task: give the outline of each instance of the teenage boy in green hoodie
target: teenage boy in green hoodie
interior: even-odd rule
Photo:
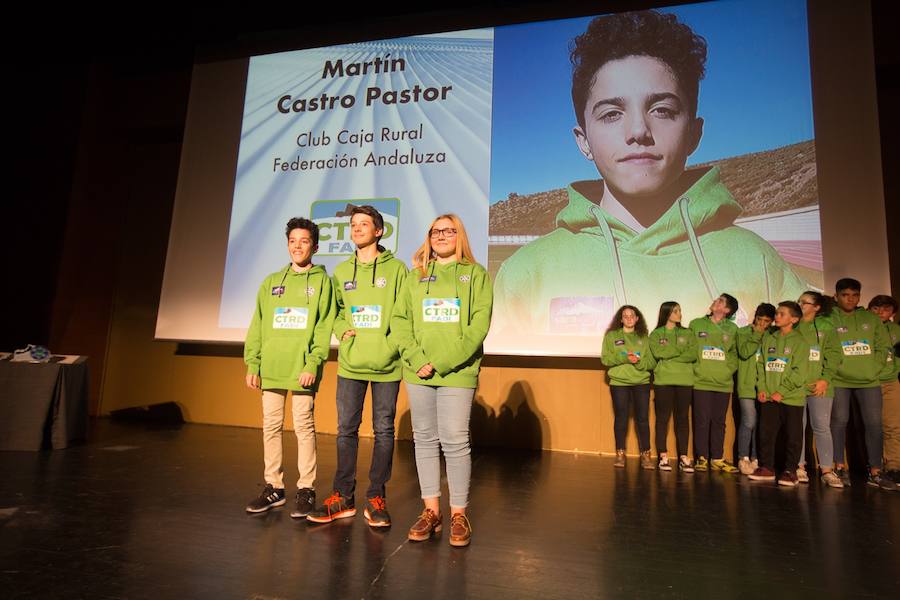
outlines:
[[[690,327],[697,339],[698,359],[694,367],[693,401],[695,461],[695,471],[706,471],[710,469],[734,474],[738,469],[724,458],[725,425],[730,395],[734,386],[733,377],[738,365],[736,347],[737,327],[731,319],[739,307],[737,299],[728,294],[722,294],[711,303],[708,315],[691,321]]]
[[[266,485],[260,494],[246,506],[247,513],[263,512],[286,503],[282,464],[282,436],[286,396],[291,391],[295,434],[297,438],[299,475],[295,506],[290,516],[297,518],[305,516],[315,503],[316,453],[315,427],[313,413],[315,396],[321,377],[322,367],[328,356],[335,309],[331,281],[323,267],[311,263],[318,246],[319,232],[317,224],[303,218],[292,218],[286,225],[287,246],[292,261],[286,267],[266,277],[259,288],[256,305],[245,340],[244,360],[247,365],[246,386],[262,392],[264,459]]]
[[[844,462],[845,438],[846,427],[849,420],[851,398],[855,397],[859,407],[865,430],[865,442],[869,468],[867,476],[868,485],[894,491],[896,486],[881,474],[883,448],[882,415],[883,402],[880,377],[887,360],[889,343],[888,333],[880,318],[858,305],[861,293],[861,282],[851,278],[844,278],[837,281],[835,298],[837,309],[832,314],[832,321],[842,352],[841,359],[834,378],[834,398],[831,425],[834,447],[835,473],[847,487],[851,483]]]
[[[668,298],[677,296],[686,314],[700,312],[726,288],[744,305],[800,295],[807,287],[770,244],[751,231],[733,225],[742,209],[721,181],[718,168],[704,167],[685,170],[686,159],[696,150],[702,136],[703,120],[697,116],[699,82],[705,71],[706,42],[674,16],[650,10],[597,17],[572,44],[572,96],[577,122],[573,132],[580,151],[594,163],[603,180],[575,182],[568,188],[569,204],[556,216],[557,229],[522,248],[502,264],[496,280],[497,310],[494,329],[504,339],[534,347],[541,335],[563,335],[575,328],[600,332],[619,305],[656,306]]]
[[[889,340],[889,347],[885,366],[880,375],[883,403],[883,459],[886,476],[900,486],[900,382],[897,377],[900,372],[900,360],[897,360],[896,351],[900,342],[900,325],[893,321],[898,311],[898,303],[893,297],[886,295],[877,295],[869,302],[868,309],[879,317],[887,329]]]
[[[351,238],[356,246],[355,254],[336,267],[333,278],[337,307],[337,316],[334,322],[334,335],[340,342],[338,354],[338,374],[336,398],[338,416],[337,463],[332,495],[306,517],[310,522],[327,523],[356,515],[355,497],[359,431],[367,388],[372,387],[372,419],[375,438],[364,513],[367,523],[373,527],[389,527],[391,522],[386,506],[386,485],[391,476],[394,445],[394,424],[401,373],[398,348],[391,338],[390,321],[398,293],[402,288],[408,271],[404,263],[379,244],[384,231],[384,218],[373,206],[355,206],[351,211]]]
[[[785,468],[778,478],[778,485],[793,487],[798,484],[796,468],[800,458],[800,449],[803,442],[803,414],[806,400],[809,363],[809,345],[802,334],[794,329],[802,317],[802,310],[795,301],[779,302],[774,321],[775,330],[764,333],[761,342],[761,356],[757,365],[757,387],[760,404],[760,465],[748,478],[757,481],[773,481],[775,477],[775,447],[779,431],[783,433],[785,441]]]
[[[739,329],[737,333],[737,350],[739,362],[737,374],[737,397],[740,403],[741,417],[737,433],[738,441],[738,468],[743,475],[750,475],[758,466],[758,444],[754,439],[757,427],[757,365],[760,359],[760,344],[763,335],[772,323],[776,313],[776,307],[768,303],[761,303],[756,309],[753,323]]]

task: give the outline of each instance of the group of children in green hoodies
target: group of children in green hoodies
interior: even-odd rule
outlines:
[[[844,458],[845,433],[852,398],[858,403],[864,424],[869,485],[887,490],[896,490],[900,463],[900,388],[895,348],[900,338],[900,327],[892,321],[898,306],[891,296],[875,296],[867,310],[858,307],[861,285],[854,279],[842,279],[836,283],[836,309],[832,312],[830,299],[815,291],[804,292],[797,301],[758,305],[753,323],[739,329],[730,318],[738,309],[736,298],[724,293],[713,302],[706,316],[692,320],[688,329],[681,325],[681,308],[675,301],[661,304],[656,329],[649,333],[639,310],[627,304],[618,309],[604,337],[602,359],[607,368],[613,403],[617,467],[625,467],[625,440],[629,408],[634,410],[642,468],[672,470],[667,450],[668,423],[674,411],[679,470],[689,473],[711,469],[731,473],[739,471],[755,481],[776,481],[775,446],[779,436],[784,437],[785,458],[777,483],[790,487],[810,480],[805,467],[805,431],[809,414],[823,483],[837,489],[851,484]],[[737,432],[738,468],[724,459],[725,420],[731,395],[741,403],[741,419]],[[650,454],[649,413],[651,377],[655,396],[657,464]],[[692,408],[695,463],[687,454]],[[882,471],[882,438],[885,462],[892,470]]]
[[[246,385],[262,392],[265,487],[246,507],[247,513],[261,513],[286,503],[282,471],[282,435],[286,397],[291,394],[300,473],[292,516],[320,524],[354,516],[358,436],[367,389],[371,388],[373,425],[375,441],[363,516],[372,528],[392,525],[386,505],[386,485],[391,477],[397,397],[401,379],[407,385],[424,510],[407,533],[410,540],[425,541],[444,528],[440,507],[440,454],[443,449],[450,493],[449,544],[460,547],[470,544],[471,526],[466,515],[471,467],[469,417],[483,354],[482,344],[490,325],[493,296],[491,281],[485,269],[474,260],[462,221],[452,213],[435,218],[414,258],[414,271],[379,244],[385,228],[383,218],[373,206],[355,206],[350,212],[350,232],[357,251],[336,268],[332,277],[311,262],[318,245],[318,227],[310,219],[292,218],[286,228],[291,264],[263,280],[245,343]],[[313,407],[333,334],[339,341],[336,403],[338,411],[337,466],[331,494],[318,506],[315,497],[316,455]]]

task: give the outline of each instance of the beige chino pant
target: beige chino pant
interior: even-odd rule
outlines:
[[[288,391],[279,389],[263,390],[262,397],[265,482],[279,489],[284,489],[283,474],[283,452],[282,437],[284,421],[284,410]],[[314,415],[314,395],[291,393],[294,430],[297,440],[299,477],[296,488],[313,488],[316,475],[316,445]]]

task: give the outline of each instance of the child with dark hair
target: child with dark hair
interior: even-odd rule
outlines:
[[[880,318],[858,305],[861,293],[861,282],[851,278],[843,278],[835,284],[835,300],[837,307],[832,316],[835,333],[841,349],[841,359],[834,378],[834,400],[831,419],[831,428],[834,441],[835,472],[842,480],[845,486],[851,485],[844,458],[846,429],[850,413],[851,399],[855,398],[862,417],[868,465],[867,485],[893,491],[897,486],[881,474],[883,447],[882,415],[883,401],[880,377],[887,361],[889,345],[888,333]]]
[[[758,466],[758,445],[755,438],[757,419],[757,392],[756,388],[757,376],[757,366],[760,356],[760,344],[763,334],[767,331],[775,316],[776,307],[768,303],[761,303],[756,309],[753,323],[738,330],[737,337],[737,350],[739,362],[737,374],[737,397],[740,403],[741,417],[738,429],[738,468],[743,475],[750,475]]]
[[[262,391],[262,399],[265,485],[259,496],[250,501],[246,507],[247,513],[261,513],[286,503],[282,464],[282,434],[284,422],[284,407],[289,391],[291,396],[294,430],[297,439],[299,478],[292,517],[305,516],[313,507],[315,500],[314,484],[316,476],[316,445],[313,412],[315,395],[321,378],[323,363],[327,360],[335,311],[335,304],[331,281],[324,267],[312,264],[319,237],[318,225],[307,219],[294,217],[286,225],[287,247],[292,260],[286,267],[268,276],[260,286],[255,307],[247,333],[244,350],[244,360],[247,366],[245,381],[248,388]]]
[[[571,92],[576,122],[574,139],[583,156],[594,164],[602,180],[572,182],[568,189],[569,202],[556,217],[557,229],[521,248],[501,265],[496,284],[499,311],[496,329],[513,340],[517,336],[566,333],[571,327],[571,314],[561,312],[567,298],[586,298],[585,306],[604,305],[655,305],[677,294],[685,312],[700,311],[723,289],[732,290],[742,303],[756,302],[762,297],[795,297],[807,287],[769,243],[750,231],[734,224],[742,209],[722,182],[718,167],[685,168],[688,158],[699,146],[705,122],[697,115],[700,81],[705,73],[707,42],[674,15],[649,10],[596,17],[571,44],[572,81]],[[597,316],[585,313],[584,322],[594,322]]]
[[[833,441],[830,424],[834,393],[833,380],[836,368],[840,361],[841,353],[830,317],[832,306],[830,299],[815,291],[810,290],[803,293],[797,301],[804,315],[795,328],[810,346],[806,404],[806,409],[803,414],[803,427],[804,436],[797,473],[798,479],[801,483],[808,483],[809,477],[806,468],[805,438],[807,414],[811,423],[822,482],[833,488],[843,488],[843,482],[833,471]]]
[[[667,449],[668,425],[674,408],[675,415],[675,433],[678,456],[678,467],[681,472],[694,473],[693,463],[688,456],[690,426],[690,409],[692,401],[693,365],[697,360],[696,339],[692,331],[681,326],[682,314],[680,305],[673,301],[667,301],[660,306],[657,327],[649,336],[650,348],[656,361],[653,373],[656,447],[659,459],[658,468],[665,471],[671,471]]]
[[[738,365],[736,347],[737,327],[731,319],[738,308],[738,302],[733,296],[723,293],[714,300],[707,315],[692,321],[690,327],[697,339],[698,360],[695,364],[693,390],[695,465],[696,471],[706,471],[710,469],[734,474],[738,469],[724,458],[725,424],[730,395],[734,386],[733,377]]]
[[[762,352],[761,359],[757,365],[757,385],[761,416],[760,423],[760,466],[748,477],[756,481],[775,481],[775,446],[779,432],[784,433],[786,453],[784,470],[778,478],[778,485],[793,487],[798,484],[796,470],[803,438],[802,422],[808,376],[809,347],[802,335],[793,329],[803,316],[800,306],[792,301],[779,302],[774,321],[775,330],[763,335],[761,343]]]
[[[880,375],[883,403],[883,443],[885,476],[900,487],[900,383],[897,378],[900,373],[900,362],[897,358],[898,344],[900,344],[900,326],[894,320],[898,311],[898,303],[893,297],[886,295],[877,295],[868,303],[868,309],[879,317],[887,329],[889,345],[885,366]]]
[[[633,406],[642,468],[649,469],[655,468],[650,452],[649,411],[650,387],[650,374],[656,363],[650,350],[647,326],[641,313],[635,306],[625,305],[618,309],[604,336],[601,357],[608,370],[614,413],[614,428],[616,448],[615,467],[625,467],[626,434],[629,410]]]

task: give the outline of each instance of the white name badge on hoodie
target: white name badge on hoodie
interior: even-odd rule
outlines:
[[[809,361],[814,362],[820,361],[821,356],[819,346],[811,346],[809,352]]]
[[[308,320],[308,309],[304,307],[275,307],[274,311],[272,329],[306,329]]]
[[[766,362],[765,369],[768,372],[774,372],[783,373],[787,367],[787,363],[786,359],[779,357],[769,357]]]
[[[379,305],[361,305],[357,306],[351,306],[351,318],[352,326],[357,329],[362,329],[371,328],[376,329],[381,327],[381,311],[382,307]]]
[[[843,354],[846,356],[860,356],[873,354],[868,340],[864,339],[860,340],[843,341],[842,346]]]
[[[701,355],[702,359],[707,360],[726,361],[726,355],[724,349],[720,347],[712,346],[704,346]]]
[[[426,298],[422,300],[423,322],[448,323],[460,322],[460,298]]]

